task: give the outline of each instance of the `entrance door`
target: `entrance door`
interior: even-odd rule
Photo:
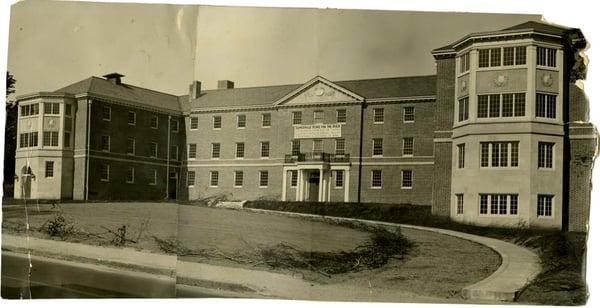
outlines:
[[[169,181],[168,186],[169,184],[168,194],[168,198],[171,199],[177,199],[177,173],[175,172],[170,172],[169,175]]]
[[[318,200],[319,194],[319,172],[311,172],[309,176],[308,183],[309,181],[309,192],[308,201],[320,201]]]
[[[31,196],[31,177],[32,171],[31,173],[31,168],[25,165],[22,169],[21,176],[22,194],[21,198],[24,199],[29,199]]]

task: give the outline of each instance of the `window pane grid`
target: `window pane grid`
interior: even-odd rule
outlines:
[[[267,113],[262,115],[262,126],[265,127],[270,127],[271,125],[271,114],[269,113]]]
[[[456,197],[456,202],[457,200],[456,207],[456,212],[459,216],[460,215],[464,213],[464,195],[462,194],[457,194]]]
[[[261,142],[261,157],[269,157],[270,147],[270,143],[268,142]]]
[[[383,140],[380,138],[375,138],[377,139],[373,139],[373,156],[382,156],[383,154]]]
[[[246,115],[238,115],[237,118],[237,127],[240,128],[245,128],[246,126]]]
[[[259,183],[260,187],[267,187],[269,182],[269,178],[268,171],[260,171],[259,174]]]
[[[338,188],[343,187],[344,181],[344,171],[335,171],[335,187]]]
[[[412,170],[403,170],[402,173],[402,188],[412,188],[413,180],[413,175]]]
[[[244,158],[245,152],[245,144],[243,143],[236,143],[236,150],[235,157],[238,158]]]
[[[518,215],[518,194],[479,194],[479,214],[482,215],[500,215],[504,216],[509,215]]]
[[[415,119],[414,111],[414,107],[404,107],[404,121],[407,122],[413,122]]]
[[[238,187],[242,187],[243,185],[243,171],[235,171],[234,176],[234,186]]]
[[[345,153],[345,139],[336,139],[335,142],[335,155],[344,155]]]
[[[219,179],[219,172],[217,171],[210,171],[210,186],[216,187],[217,185],[218,187]]]
[[[403,155],[413,155],[414,149],[414,138],[410,137],[412,138],[403,138]]]
[[[219,158],[220,156],[220,143],[212,143],[212,153],[211,157],[214,158]]]
[[[375,108],[374,111],[374,123],[383,123],[384,121],[384,109],[382,108]]]
[[[382,187],[382,171],[380,170],[373,170],[372,173],[372,182],[371,186],[374,187]]]

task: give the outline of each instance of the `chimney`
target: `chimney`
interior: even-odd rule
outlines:
[[[121,77],[123,77],[125,76],[119,73],[115,72],[114,73],[110,73],[103,76],[104,78],[105,76],[106,80],[110,81],[114,84],[116,85],[120,85],[121,83]]]
[[[234,82],[229,80],[219,80],[218,83],[218,89],[233,89],[234,87]]]
[[[191,102],[195,99],[199,98],[201,93],[201,82],[196,80],[195,80],[190,84],[189,89],[189,101]]]

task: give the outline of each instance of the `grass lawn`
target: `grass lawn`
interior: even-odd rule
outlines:
[[[50,238],[47,234],[38,230],[60,211],[79,233],[65,240],[97,245],[115,245],[109,241],[114,236],[105,229],[116,230],[123,225],[127,225],[127,237],[135,239],[137,243],[127,242],[125,246],[157,252],[161,251],[154,238],[175,238],[189,249],[217,249],[221,252],[231,254],[254,250],[258,247],[269,247],[285,242],[305,251],[323,252],[350,251],[370,240],[371,234],[363,229],[283,216],[234,210],[162,203],[95,203],[85,204],[65,203],[54,209],[49,205],[28,205],[27,210],[32,236]],[[459,299],[459,292],[463,287],[488,277],[500,264],[500,257],[489,248],[464,240],[431,232],[405,229],[403,235],[415,244],[403,260],[391,258],[383,267],[333,275],[327,277],[309,270],[297,270],[305,279],[343,289],[370,286],[375,294],[393,294],[395,290],[440,299]],[[3,208],[3,233],[23,233],[26,219],[25,206],[9,206]],[[220,265],[267,269],[274,270],[266,265],[241,264],[225,258],[210,259],[194,256],[182,256],[182,260],[213,263]],[[83,233],[99,234],[103,237],[80,235]]]
[[[519,228],[482,227],[457,223],[446,217],[432,216],[430,207],[422,206],[379,204],[287,202],[269,201],[253,201],[245,204],[246,207],[273,210],[373,220],[441,228],[490,237],[512,242],[531,249],[537,252],[542,262],[542,273],[522,291],[516,301],[526,303],[532,303],[550,305],[580,305],[585,304],[587,297],[587,290],[583,274],[585,265],[584,261],[587,235],[583,233],[572,233],[550,230],[542,230]]]

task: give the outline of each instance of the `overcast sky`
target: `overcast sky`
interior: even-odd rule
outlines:
[[[436,70],[430,51],[458,39],[468,33],[500,29],[529,20],[540,20],[538,15],[427,13],[322,9],[285,9],[181,6],[148,4],[45,2],[19,2],[12,7],[10,26],[8,68],[17,80],[17,94],[56,89],[93,75],[98,76],[115,71],[125,74],[125,82],[175,94],[185,94],[190,80],[199,79],[205,89],[215,88],[218,79],[230,79],[239,87],[298,83],[302,83],[317,75],[336,80],[432,74]]]

